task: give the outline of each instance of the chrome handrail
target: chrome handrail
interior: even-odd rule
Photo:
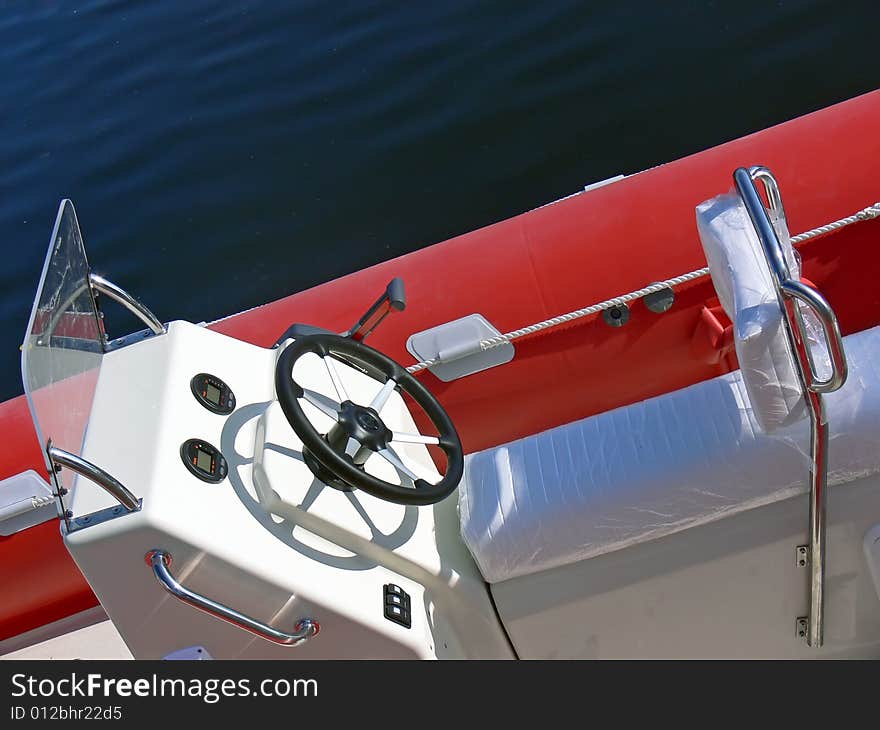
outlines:
[[[831,373],[826,379],[820,379],[812,362],[809,362],[809,381],[806,385],[815,393],[826,393],[836,391],[845,383],[848,373],[848,366],[838,321],[830,305],[819,291],[802,281],[788,280],[781,285],[784,294],[810,308],[815,314],[823,329],[831,364]]]
[[[312,618],[304,618],[298,621],[292,633],[286,633],[199,594],[183,586],[169,571],[172,560],[171,555],[165,551],[157,549],[148,552],[145,556],[145,561],[162,587],[169,593],[181,601],[210,615],[223,620],[271,642],[288,646],[299,646],[318,634],[320,630],[320,624]]]
[[[166,327],[146,306],[119,286],[99,275],[89,272],[89,282],[93,290],[104,294],[116,301],[136,316],[143,322],[157,335],[166,333]]]
[[[760,181],[764,188],[770,211],[779,219],[787,224],[787,219],[778,184],[772,172],[766,166],[753,166],[748,169],[749,177],[754,181]]]
[[[61,466],[67,467],[78,474],[87,478],[102,488],[112,496],[131,513],[140,510],[140,502],[125,486],[111,475],[96,465],[74,454],[51,445],[46,450],[55,470]]]
[[[733,175],[736,188],[745,206],[759,239],[772,276],[776,295],[782,312],[785,332],[794,358],[803,396],[809,412],[811,424],[810,462],[810,606],[807,641],[810,646],[821,647],[824,639],[824,594],[828,429],[822,394],[837,390],[845,383],[848,372],[847,363],[838,321],[833,310],[825,298],[813,287],[801,280],[793,278],[776,231],[755,185],[759,180],[763,185],[771,211],[784,221],[785,214],[778,185],[772,173],[764,166],[738,168]],[[821,380],[815,369],[802,316],[801,305],[808,307],[814,312],[823,329],[831,363],[831,375]]]

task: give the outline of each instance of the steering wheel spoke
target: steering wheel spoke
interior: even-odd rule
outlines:
[[[421,479],[404,463],[400,457],[389,444],[388,446],[376,452],[380,456],[393,466],[401,475],[405,476],[415,484]]]
[[[336,390],[340,403],[350,399],[349,398],[340,373],[337,366],[336,361],[333,357],[328,355],[322,358],[329,374],[335,390]]]
[[[374,398],[370,404],[370,407],[374,409],[379,414],[387,402],[391,394],[397,386],[396,382],[393,378],[389,378]]]
[[[357,453],[361,447],[360,443],[354,438],[349,438],[346,445],[345,452],[346,455],[353,458]]]
[[[309,389],[303,388],[303,399],[315,407],[320,411],[332,419],[337,420],[339,416],[340,404],[335,401],[331,398],[320,393]]]
[[[429,445],[440,445],[439,437],[419,434],[392,432],[391,442],[394,443],[420,444]]]

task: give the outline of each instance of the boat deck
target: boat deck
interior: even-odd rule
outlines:
[[[117,630],[100,607],[96,607],[0,643],[0,660],[104,659],[133,659],[132,655]]]

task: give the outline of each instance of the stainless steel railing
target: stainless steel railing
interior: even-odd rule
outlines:
[[[139,511],[140,507],[140,502],[124,485],[103,469],[88,461],[74,454],[51,445],[50,442],[47,451],[50,461],[55,468],[66,467],[95,483],[111,495],[129,512]]]
[[[136,316],[151,329],[154,334],[158,335],[166,333],[166,326],[141,302],[119,286],[99,275],[94,273],[89,273],[89,284],[93,290],[102,293],[116,301]]]
[[[171,555],[163,550],[155,549],[145,554],[145,561],[152,570],[157,580],[166,591],[181,601],[210,615],[223,620],[271,642],[289,646],[298,646],[317,635],[320,629],[318,622],[310,618],[304,618],[298,621],[292,633],[284,632],[197,593],[184,586],[170,573]]]
[[[810,606],[806,638],[809,646],[822,647],[824,635],[824,589],[825,581],[828,426],[822,395],[840,389],[847,377],[847,363],[838,322],[835,313],[825,298],[813,287],[799,279],[794,279],[777,234],[756,186],[756,181],[762,184],[772,213],[777,219],[786,220],[778,184],[768,168],[759,167],[739,168],[734,172],[734,182],[760,240],[773,280],[779,305],[784,314],[785,331],[796,366],[803,396],[809,412],[811,424],[809,480],[810,484],[809,550]],[[831,365],[831,373],[823,379],[817,371],[807,339],[802,308],[812,309],[823,330]]]

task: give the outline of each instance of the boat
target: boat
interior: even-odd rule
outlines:
[[[643,172],[612,178],[540,208],[209,324],[162,319],[117,284],[91,270],[73,203],[61,202],[22,348],[23,395],[0,405],[6,447],[0,457],[0,650],[2,658],[273,659],[374,658],[432,659],[761,657],[806,658],[880,657],[880,194],[880,90]],[[146,329],[128,335],[112,331],[113,308],[121,306],[142,319]]]

